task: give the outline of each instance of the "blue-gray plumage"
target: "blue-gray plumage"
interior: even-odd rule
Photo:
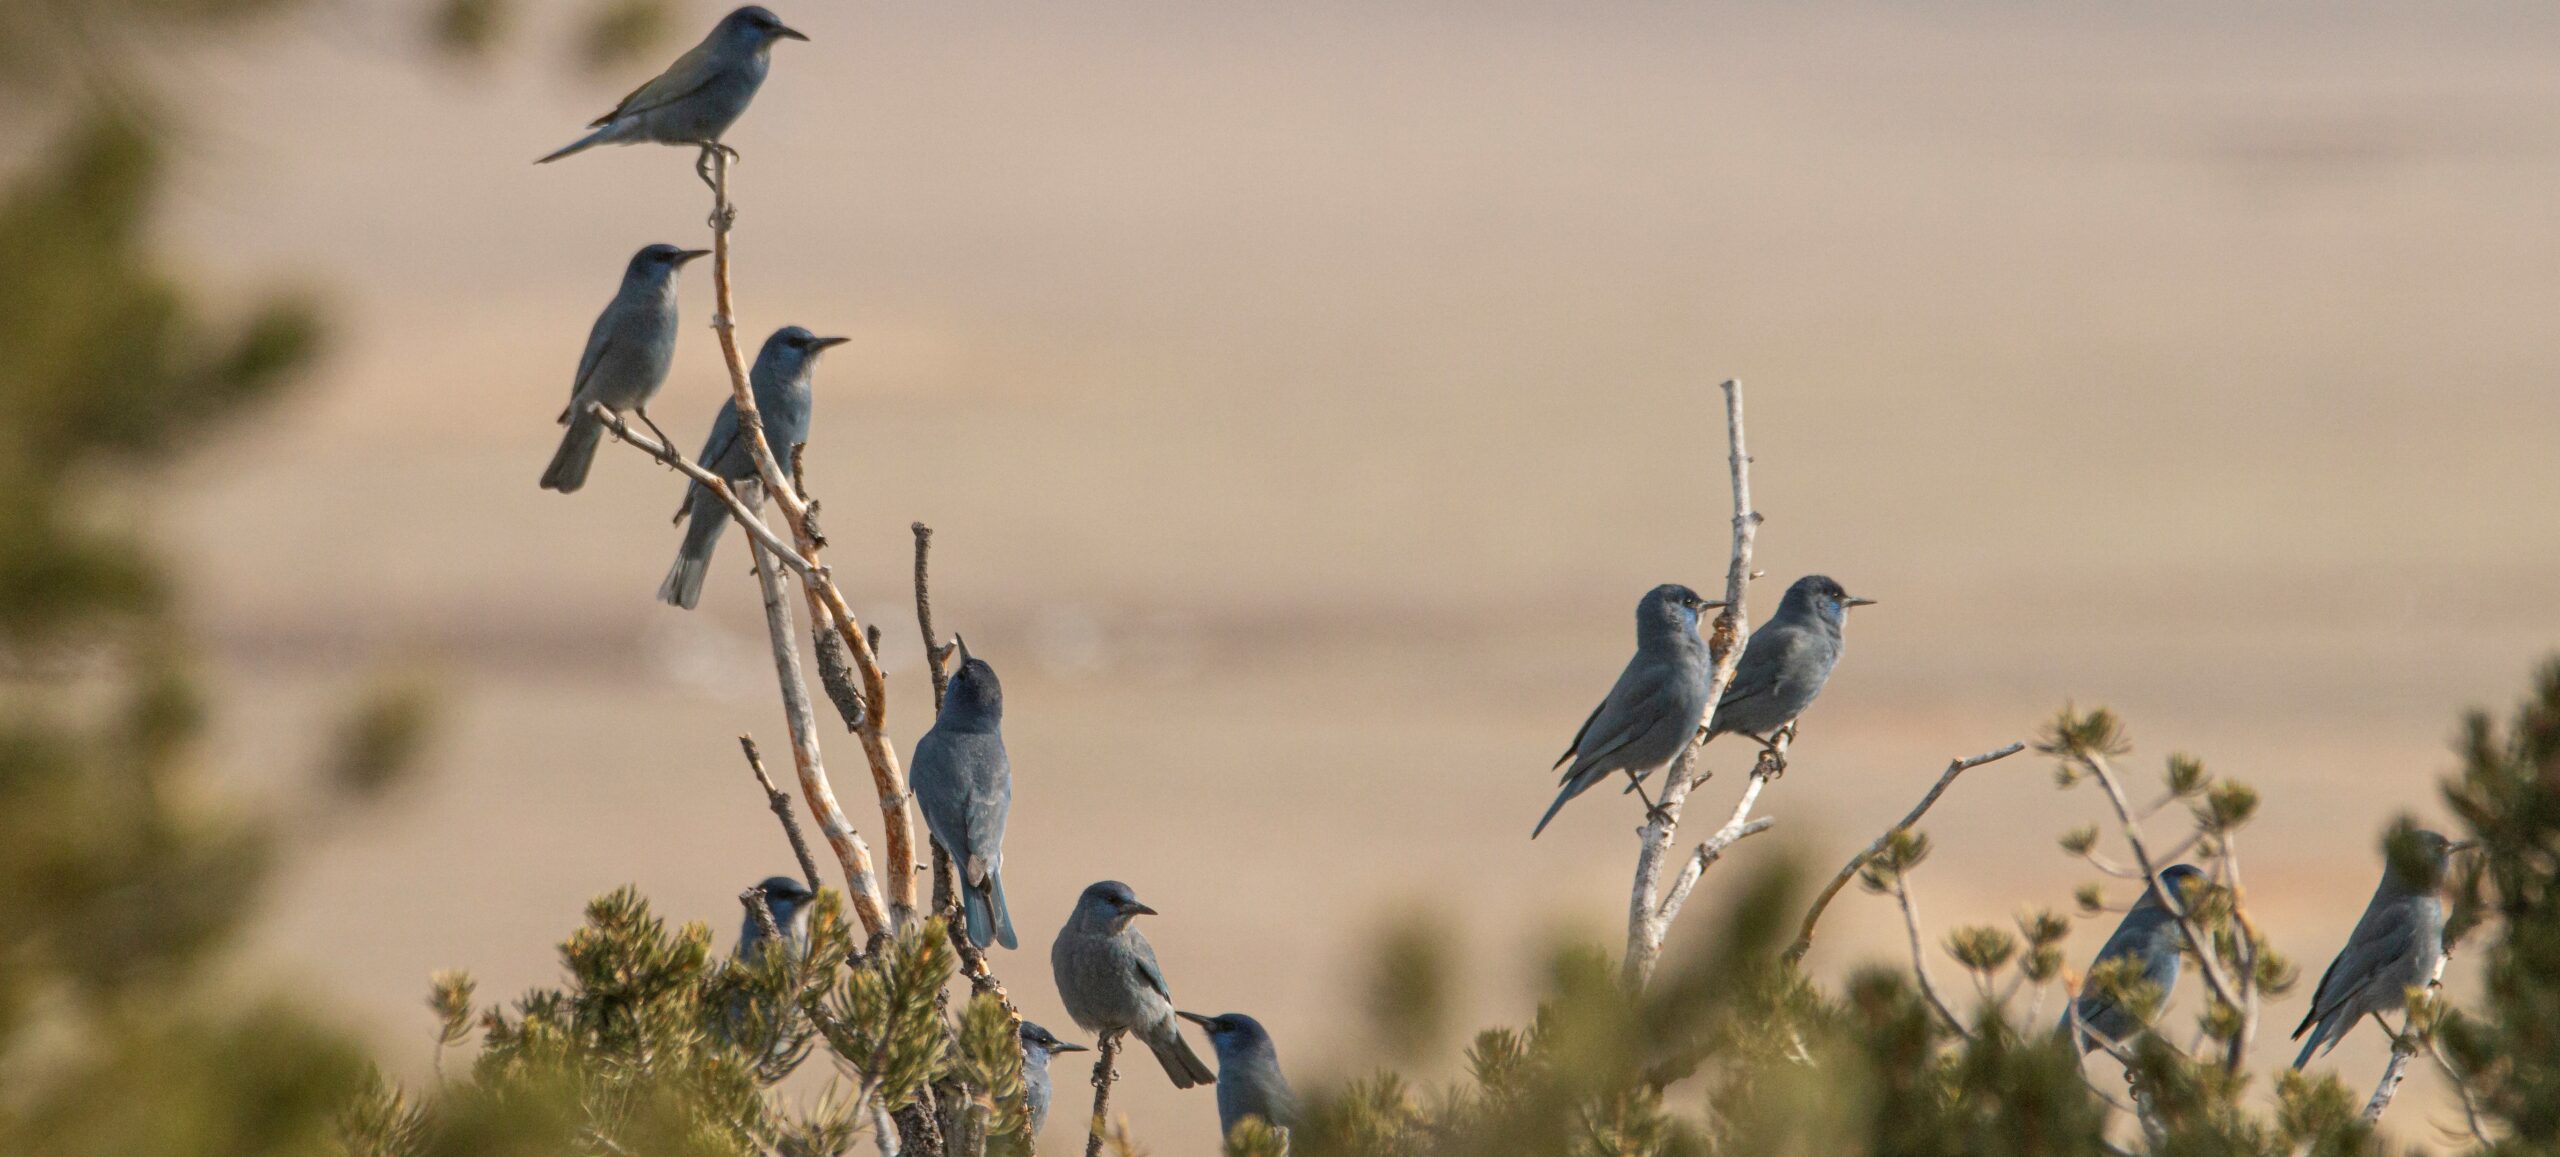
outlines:
[[[949,854],[958,873],[966,933],[972,943],[982,948],[994,942],[1010,950],[1018,946],[1005,898],[1001,874],[1004,831],[1012,794],[1009,762],[1001,734],[1003,704],[1000,683],[988,662],[972,656],[961,642],[958,667],[948,684],[935,724],[917,743],[910,767],[910,784],[933,839]]]
[[[1146,1043],[1177,1089],[1213,1082],[1216,1077],[1182,1037],[1167,985],[1148,940],[1130,925],[1136,916],[1156,913],[1138,900],[1127,884],[1104,880],[1086,888],[1052,946],[1053,977],[1065,1008],[1078,1025],[1098,1036],[1128,1032]]]
[[[646,405],[661,389],[671,365],[678,332],[677,271],[684,265],[708,252],[655,243],[640,250],[629,262],[617,293],[594,322],[573,381],[570,402],[558,420],[569,428],[541,480],[541,487],[565,493],[577,491],[585,482],[604,431],[603,423],[586,412],[589,405],[599,403],[615,413],[632,413],[649,424]]]
[[[1685,585],[1663,584],[1644,594],[1636,610],[1637,649],[1609,693],[1587,719],[1556,766],[1563,768],[1561,790],[1532,833],[1535,839],[1566,803],[1613,774],[1626,773],[1632,786],[1673,760],[1695,734],[1704,711],[1710,664],[1707,646],[1699,635],[1700,611],[1725,604],[1706,600]]]
[[[1043,1125],[1052,1097],[1052,1080],[1048,1062],[1056,1054],[1089,1050],[1084,1046],[1061,1041],[1040,1025],[1024,1019],[1021,1023],[1019,1035],[1023,1051],[1022,1079],[1030,1133],[1036,1134]]]
[[[1298,1101],[1279,1065],[1273,1040],[1254,1018],[1237,1012],[1211,1017],[1183,1011],[1179,1015],[1205,1028],[1218,1059],[1217,1094],[1222,1136],[1232,1136],[1237,1124],[1247,1116],[1259,1117],[1274,1127],[1291,1128],[1297,1123]]]
[[[797,449],[809,436],[813,400],[810,385],[810,374],[819,353],[850,338],[816,336],[800,326],[786,326],[768,337],[751,371],[750,383],[767,443],[785,479],[793,475]],[[690,610],[697,605],[711,556],[730,518],[727,506],[698,484],[690,483],[676,516],[679,521],[691,516],[678,554],[659,591],[661,601]],[[761,490],[749,442],[741,435],[734,398],[723,403],[697,464],[729,482],[743,501]]]
[[[806,949],[809,932],[809,916],[815,896],[800,879],[787,876],[772,876],[758,884],[776,925],[791,941],[795,952]],[[759,959],[767,939],[753,912],[745,914],[733,955],[742,960],[751,963]]]
[[[2326,970],[2313,994],[2311,1008],[2293,1036],[2297,1040],[2310,1035],[2293,1066],[2299,1069],[2316,1055],[2332,1047],[2365,1016],[2405,1009],[2407,990],[2426,987],[2444,953],[2445,908],[2437,893],[2453,852],[2472,846],[2452,842],[2436,832],[2421,830],[2413,832],[2421,870],[2413,874],[2396,862],[2388,863],[2381,882],[2344,947]]]
[[[745,111],[766,77],[772,45],[781,39],[808,40],[761,6],[745,6],[730,13],[699,43],[661,73],[629,94],[610,111],[590,124],[592,133],[539,159],[538,163],[553,161],[602,144],[658,143],[718,148],[721,136]]]
[[[1751,635],[1738,662],[1733,680],[1716,708],[1709,736],[1740,733],[1767,742],[1808,708],[1823,689],[1842,652],[1847,609],[1872,604],[1874,600],[1850,596],[1837,582],[1823,575],[1807,575],[1791,585],[1782,598],[1778,610]]]
[[[2139,978],[2159,988],[2164,1002],[2174,990],[2180,972],[2184,939],[2174,912],[2147,888],[2091,961],[2090,972],[2111,961],[2129,958],[2139,960]],[[2071,1036],[2084,1054],[2100,1046],[2093,1033],[2107,1041],[2129,1042],[2145,1025],[2133,1012],[2094,988],[2085,986],[2059,1022],[2059,1030]],[[2189,882],[2204,880],[2204,872],[2181,863],[2161,872],[2161,885],[2176,892],[2181,905],[2190,903]],[[2082,1031],[2075,1019],[2087,1027]]]

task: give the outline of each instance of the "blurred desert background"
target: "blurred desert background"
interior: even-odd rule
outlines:
[[[1728,520],[1717,380],[1745,380],[1764,526],[1756,611],[1808,570],[1876,599],[1767,805],[1780,825],[1719,866],[1674,941],[1695,943],[1737,875],[1791,852],[1824,874],[1912,803],[1948,759],[2025,737],[2067,700],[2125,712],[2146,777],[2175,749],[2264,792],[2246,866],[2255,908],[2307,976],[2265,1019],[2269,1063],[2374,883],[2379,828],[2404,809],[2430,817],[2459,711],[2506,705],[2560,638],[2560,343],[2560,12],[2544,6],[1228,3],[794,3],[776,7],[815,42],[788,45],[739,130],[737,270],[748,341],[785,322],[854,338],[821,366],[810,475],[856,608],[886,630],[901,748],[930,721],[907,580],[910,520],[937,527],[936,608],[1006,679],[1016,790],[1007,874],[1024,950],[996,958],[1029,1014],[1074,1037],[1050,990],[1045,945],[1083,884],[1116,876],[1164,913],[1146,924],[1185,1007],[1257,1014],[1303,1084],[1369,1062],[1357,999],[1366,935],[1400,912],[1433,910],[1464,937],[1468,1029],[1525,1019],[1543,947],[1570,933],[1618,942],[1638,808],[1596,792],[1531,844],[1555,756],[1627,656],[1634,598],[1655,582],[1720,583]],[[735,753],[742,730],[783,747],[754,595],[733,533],[698,614],[651,601],[675,542],[676,478],[615,447],[574,498],[535,489],[586,328],[639,244],[700,240],[708,197],[679,151],[619,148],[532,166],[656,64],[582,78],[539,47],[567,14],[534,10],[526,44],[481,65],[420,65],[412,6],[355,2],[185,65],[200,104],[169,229],[206,279],[327,290],[343,325],[326,380],[172,479],[160,517],[178,541],[223,698],[222,764],[253,792],[307,793],[308,741],[376,671],[424,668],[443,687],[444,732],[429,769],[382,809],[306,834],[259,933],[259,957],[372,1027],[391,1064],[423,1074],[434,1043],[421,1001],[431,969],[469,967],[493,998],[556,975],[554,948],[588,898],[625,882],[730,937],[741,886],[790,862]],[[2051,839],[2099,807],[2028,755],[1973,773],[1934,814],[1921,896],[1933,932],[2068,900],[2085,873]],[[691,447],[724,393],[701,266],[684,283],[688,338],[655,415]],[[1208,1152],[1216,1111],[1139,1061],[1119,1101],[1159,1153]],[[1900,951],[1889,907],[1852,890],[1812,958],[1828,972]],[[856,746],[833,739],[836,784],[878,848]],[[2368,1028],[2327,1062],[2369,1089],[2385,1047]],[[2416,1142],[2453,1121],[2442,1101],[2408,1101],[2391,1127]],[[1738,754],[1692,807],[1693,837],[1730,807]],[[1051,1142],[1081,1127],[1072,1073]],[[688,43],[719,9],[695,3],[674,36]],[[2112,917],[2070,942],[2081,964]]]

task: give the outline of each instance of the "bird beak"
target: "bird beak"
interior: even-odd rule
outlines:
[[[1184,1019],[1188,1020],[1205,1028],[1211,1028],[1214,1018],[1190,1012],[1177,1010],[1176,1015]]]
[[[2472,840],[2450,843],[2447,848],[2448,853],[2457,852],[2473,849],[2479,846],[2479,841]]]
[[[1142,903],[1133,902],[1123,909],[1125,913],[1133,916],[1138,915],[1154,915],[1159,914],[1156,910]]]
[[[1702,600],[1699,605],[1700,610],[1711,609],[1719,609],[1729,607],[1729,602],[1722,600]]]
[[[684,250],[676,254],[671,263],[674,266],[679,268],[702,257],[710,255],[712,251],[707,249],[698,249],[694,250]]]
[[[851,338],[842,336],[823,337],[813,340],[810,347],[813,352],[850,342]]]
[[[965,666],[970,657],[970,652],[965,643],[965,639],[955,632],[953,638],[956,655],[961,665]]]
[[[1061,1041],[1048,1047],[1050,1052],[1057,1053],[1087,1051],[1092,1051],[1086,1046]]]
[[[775,25],[773,33],[776,37],[807,42],[811,39],[797,30],[787,26]]]
[[[1876,600],[1860,597],[1851,596],[1843,599],[1842,606],[1846,608],[1871,605],[1875,605]]]

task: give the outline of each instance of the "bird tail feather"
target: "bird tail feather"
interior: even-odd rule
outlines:
[[[2291,1067],[2297,1070],[2301,1069],[2317,1055],[2325,1051],[2324,1046],[2334,1048],[2337,1038],[2344,1036],[2343,1032],[2333,1033],[2329,1022],[2323,1020],[2311,1034]]]
[[[622,122],[609,122],[571,143],[538,159],[535,164],[549,163],[586,150],[595,146],[616,141],[623,128]]]
[[[602,423],[589,416],[581,415],[570,426],[553,458],[542,477],[541,487],[567,494],[583,487],[599,447],[603,429]]]
[[[964,883],[962,891],[965,924],[970,941],[981,948],[987,947],[991,942],[1010,950],[1018,948],[1018,940],[1012,925],[999,873],[991,871],[984,887]]]
[[[1589,789],[1598,780],[1595,776],[1578,776],[1567,783],[1533,830],[1532,839],[1536,838],[1568,802]]]
[[[1174,1020],[1167,1018],[1162,1024],[1163,1036],[1147,1038],[1147,1043],[1175,1086],[1180,1089],[1215,1083],[1216,1076],[1194,1051]]]
[[[728,520],[726,509],[715,502],[697,502],[693,503],[693,513],[678,554],[658,592],[659,599],[667,604],[690,610],[697,605],[715,547]]]

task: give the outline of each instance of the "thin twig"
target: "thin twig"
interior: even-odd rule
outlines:
[[[1969,1033],[1939,995],[1928,968],[1920,925],[1905,873],[1897,871],[1893,875],[1893,891],[1906,925],[1916,981],[1926,1001],[1950,1030],[1960,1037],[1971,1037]]]
[[[1084,1157],[1100,1157],[1105,1138],[1110,1090],[1117,1076],[1115,1067],[1122,1040],[1122,1030],[1114,1029],[1102,1033],[1097,1042],[1097,1056],[1091,1080],[1095,1093],[1089,1134]]]
[[[1705,872],[1733,843],[1774,826],[1774,817],[1749,818],[1750,812],[1766,785],[1783,773],[1785,766],[1785,749],[1791,741],[1790,734],[1782,732],[1754,769],[1738,802],[1726,823],[1697,847],[1662,900],[1656,917],[1667,929]]]
[[[2393,1099],[2406,1075],[2406,1069],[2416,1046],[2408,1041],[2406,1031],[2408,1022],[2404,1019],[2403,1032],[2393,1035],[2392,1053],[2381,1079],[2363,1111],[2363,1120],[2369,1124],[2378,1122]],[[2439,955],[2425,988],[2430,992],[2437,990],[2450,959],[2450,953]],[[2378,1013],[2375,1018],[2378,1025],[2382,1023]]]
[[[2429,1038],[2427,1051],[2456,1093],[2464,1110],[2466,1129],[2484,1150],[2494,1144],[2484,1125],[2480,1107],[2467,1081],[2444,1053],[2439,1042]]]
[[[1811,948],[1816,924],[1839,891],[1898,834],[1914,826],[1962,773],[1972,768],[2007,758],[2024,749],[2023,742],[2013,742],[2002,747],[1970,757],[1953,760],[1918,803],[1903,819],[1850,859],[1818,895],[1804,917],[1796,940],[1782,955],[1788,964],[1798,963]]]
[[[766,771],[757,745],[751,735],[741,734],[738,738],[748,764],[758,784],[766,794],[768,805],[782,825],[809,888],[814,894],[823,884],[818,869],[792,809],[789,795],[776,787]]]
[[[2185,898],[2161,881],[2162,863],[2149,852],[2127,798],[2106,757],[2093,751],[2076,755],[2076,760],[2099,781],[2122,826],[2121,830],[2145,878],[2147,893],[2157,897],[2172,914],[2215,999],[2246,1014],[2252,1007],[2238,996],[2235,984],[2225,977],[2208,938],[2195,926]],[[2238,1041],[2252,1034],[2247,1026],[2234,1039],[2225,1061],[2235,1072],[2242,1059]]]
[[[1706,693],[1707,713],[1701,721],[1700,738],[1710,733],[1715,709],[1732,681],[1741,655],[1747,618],[1746,600],[1753,546],[1761,516],[1752,508],[1749,485],[1749,457],[1746,449],[1742,386],[1738,379],[1723,382],[1733,505],[1732,544],[1725,589],[1726,606],[1716,618],[1708,641],[1714,665]],[[1666,773],[1654,811],[1642,830],[1630,901],[1628,939],[1621,981],[1629,989],[1642,989],[1658,960],[1670,924],[1662,915],[1661,875],[1678,828],[1680,811],[1690,790],[1706,777],[1694,770],[1701,746],[1695,740],[1680,753]]]
[[[929,554],[933,529],[919,520],[911,525],[914,542],[914,587],[917,619],[927,658],[935,708],[938,712],[944,701],[949,677],[946,662],[953,649],[951,645],[941,642],[933,623],[929,586]]]

